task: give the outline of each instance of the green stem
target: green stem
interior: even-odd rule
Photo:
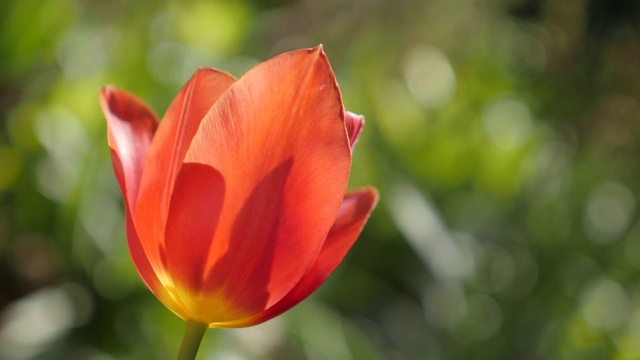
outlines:
[[[178,355],[177,360],[194,360],[198,351],[200,344],[205,333],[208,328],[208,325],[191,320],[186,320],[186,329]]]

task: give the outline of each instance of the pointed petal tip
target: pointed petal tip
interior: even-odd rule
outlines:
[[[108,122],[115,120],[113,116],[117,117],[121,121],[137,121],[143,118],[152,120],[154,132],[157,124],[157,117],[152,109],[140,99],[126,91],[120,89],[112,85],[107,85],[100,88],[100,102],[104,114]]]
[[[370,209],[369,214],[376,207],[379,200],[379,192],[377,188],[370,185],[368,185],[353,191],[347,193],[347,197],[353,199],[360,199],[359,201],[363,204],[368,204],[362,209],[366,208]]]
[[[352,152],[363,130],[365,122],[365,119],[363,115],[356,114],[346,110],[344,116],[349,142],[352,150]]]
[[[364,216],[366,214],[365,219],[368,218],[375,208],[379,200],[379,191],[373,186],[369,185],[364,187],[348,192],[345,197],[345,202],[355,202],[351,205],[359,204],[357,207],[357,212]]]
[[[198,67],[196,71],[192,77],[193,78],[205,75],[217,74],[221,74],[233,78],[235,81],[235,77],[234,77],[230,74],[222,70],[212,67]]]
[[[320,44],[314,47],[308,48],[305,50],[310,54],[316,54],[322,57],[325,57],[326,59],[326,54],[325,52],[322,44]]]
[[[373,203],[372,207],[375,208],[377,205],[380,199],[380,194],[377,188],[368,185],[367,190],[372,197],[373,195]]]
[[[359,120],[359,121],[364,122],[365,120],[365,119],[364,115],[354,113],[350,111],[345,111],[346,115],[347,115]]]
[[[359,192],[366,193],[367,195],[372,197],[375,206],[379,200],[379,192],[377,188],[373,186],[369,185],[368,185],[356,191]]]
[[[110,98],[115,95],[119,92],[125,92],[117,87],[117,86],[110,84],[109,84],[102,86],[100,89],[100,95],[101,97]]]
[[[106,102],[111,96],[115,89],[115,86],[111,85],[105,85],[100,88],[100,100],[104,102]]]

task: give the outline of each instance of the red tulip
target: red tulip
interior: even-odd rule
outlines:
[[[174,99],[161,123],[143,102],[128,93],[110,86],[101,89],[101,104],[108,123],[108,139],[115,173],[125,199],[125,219],[128,245],[136,269],[147,286],[162,303],[183,319],[214,327],[239,327],[258,324],[282,313],[309,296],[337,267],[359,235],[377,200],[377,191],[370,187],[346,193],[351,163],[351,152],[362,129],[364,118],[344,110],[338,86],[322,47],[285,53],[257,66],[237,80],[227,73],[213,69],[199,69]]]

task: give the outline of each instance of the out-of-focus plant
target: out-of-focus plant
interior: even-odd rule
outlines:
[[[640,117],[640,72],[638,68],[638,4],[625,0],[552,1],[538,0],[385,1],[193,0],[180,2],[150,1],[0,1],[0,334],[0,358],[163,358],[178,351],[182,322],[149,296],[127,256],[121,199],[104,139],[105,125],[94,95],[104,83],[114,83],[138,95],[161,113],[197,67],[217,67],[239,76],[262,60],[292,49],[324,44],[343,93],[345,107],[367,116],[367,128],[354,155],[350,187],[375,183],[385,195],[346,260],[312,297],[282,316],[251,328],[214,332],[203,341],[201,354],[218,358],[277,359],[385,359],[389,358],[480,359],[512,358],[629,359],[639,358],[638,302],[640,267],[640,228],[638,224]]]

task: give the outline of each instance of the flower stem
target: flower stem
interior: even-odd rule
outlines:
[[[194,360],[198,351],[200,344],[205,333],[208,328],[208,324],[201,323],[191,320],[186,320],[186,328],[177,359],[178,360]]]

